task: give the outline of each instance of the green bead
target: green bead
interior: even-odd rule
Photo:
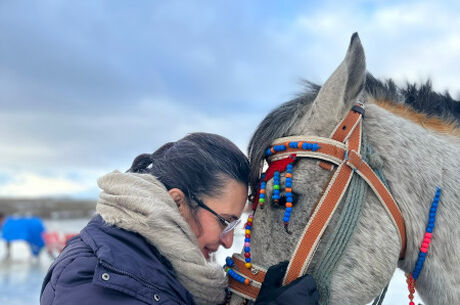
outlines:
[[[280,186],[279,185],[274,185],[273,187],[275,190],[279,190],[280,188]]]
[[[225,272],[228,272],[230,269],[228,266],[225,270]]]
[[[263,198],[259,198],[259,202],[260,202],[264,203],[265,201],[265,199]]]

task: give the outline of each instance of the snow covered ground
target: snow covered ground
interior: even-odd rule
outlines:
[[[11,259],[5,261],[5,244],[2,240],[0,243],[0,304],[5,305],[22,305],[39,304],[39,297],[42,281],[52,260],[46,253],[42,252],[38,258],[32,258],[27,244],[23,242],[16,242],[11,245]],[[391,282],[387,295],[383,304],[388,305],[408,304],[407,291],[404,274],[398,270],[395,274]],[[58,231],[64,233],[78,232],[87,223],[88,219],[77,219],[73,220],[59,220],[45,221],[46,228],[50,231]],[[243,241],[243,235],[242,228],[236,232],[233,248],[229,249],[221,249],[215,254],[215,259],[218,264],[223,265],[226,256],[230,255],[234,252],[238,252],[242,249]],[[416,294],[415,304],[421,303],[420,298]]]

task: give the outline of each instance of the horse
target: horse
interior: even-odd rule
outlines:
[[[251,162],[251,190],[255,195],[260,185],[260,175],[263,170],[266,150],[276,139],[289,136],[310,136],[329,137],[336,126],[352,108],[357,101],[362,102],[366,110],[362,120],[362,151],[368,163],[381,178],[396,202],[405,224],[405,251],[400,255],[402,246],[398,229],[376,195],[359,176],[353,176],[351,183],[355,183],[361,191],[357,193],[362,200],[348,200],[349,193],[343,197],[324,232],[311,261],[304,273],[312,274],[318,282],[322,304],[367,304],[377,297],[389,282],[397,267],[409,275],[414,269],[427,224],[427,217],[436,187],[442,189],[433,235],[423,268],[415,285],[425,305],[460,304],[460,174],[460,134],[455,116],[448,120],[417,112],[404,104],[404,99],[414,100],[414,90],[397,91],[391,82],[383,83],[373,78],[366,70],[365,53],[359,37],[356,32],[351,39],[345,58],[321,87],[310,83],[309,89],[305,94],[281,105],[266,116],[253,134],[248,147],[248,155]],[[302,233],[314,210],[315,206],[331,176],[331,172],[318,165],[318,160],[309,158],[297,158],[294,164],[292,178],[293,205],[288,230],[283,225],[283,191],[278,204],[269,199],[274,193],[273,178],[266,182],[264,209],[258,207],[251,222],[251,263],[266,268],[282,261],[290,260]],[[347,240],[325,276],[323,262],[343,239]],[[233,293],[229,304],[241,304],[242,298]],[[351,231],[347,237],[335,238],[337,234],[347,230]],[[282,190],[286,174],[281,172],[280,182]],[[344,221],[343,213],[348,213],[354,217]],[[347,204],[354,204],[353,209],[347,209]]]

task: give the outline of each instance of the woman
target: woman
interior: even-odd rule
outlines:
[[[43,284],[41,298],[41,305],[130,304],[218,304],[224,301],[227,282],[221,267],[206,261],[221,245],[228,249],[233,244],[233,229],[238,224],[246,201],[249,170],[248,160],[238,148],[228,140],[218,135],[203,133],[193,133],[174,143],[165,144],[153,154],[142,154],[136,158],[127,173],[112,172],[99,179],[98,183],[102,191],[96,207],[97,214],[77,236],[69,241],[66,247],[50,268]]]

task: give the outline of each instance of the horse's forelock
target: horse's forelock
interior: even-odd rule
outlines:
[[[310,82],[306,81],[307,90],[306,93],[296,98],[281,105],[270,112],[258,126],[252,137],[248,146],[248,154],[251,165],[250,183],[253,193],[256,189],[262,162],[267,148],[275,139],[280,137],[289,136],[289,132],[292,126],[297,123],[300,118],[305,114],[306,106],[312,104],[319,91],[320,86]]]

